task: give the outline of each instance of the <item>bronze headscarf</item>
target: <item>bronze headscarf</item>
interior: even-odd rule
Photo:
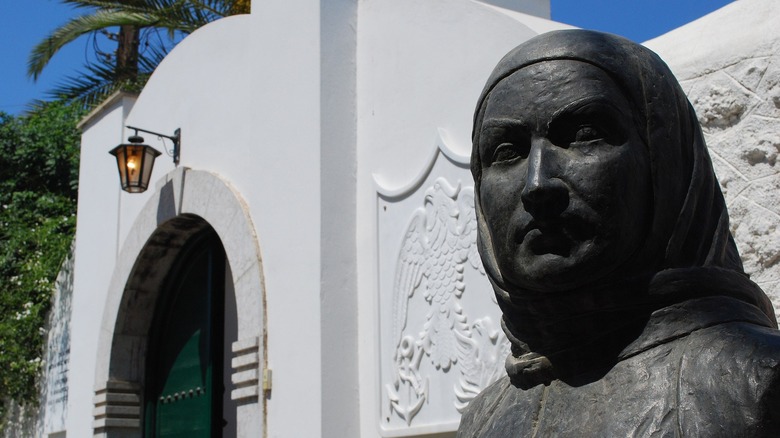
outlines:
[[[728,214],[695,113],[678,83],[665,63],[649,49],[618,36],[585,30],[565,30],[542,34],[513,49],[496,66],[478,100],[474,121],[471,166],[475,187],[479,251],[503,312],[504,328],[513,344],[513,355],[517,357],[540,350],[545,354],[566,344],[553,345],[554,332],[564,318],[575,323],[561,336],[581,343],[576,325],[580,323],[602,325],[608,334],[626,330],[626,325],[605,324],[604,319],[632,320],[640,326],[652,311],[667,305],[703,296],[726,295],[758,307],[776,327],[773,309],[767,297],[744,273],[737,249],[729,230]],[[557,294],[552,299],[539,299],[504,280],[495,259],[491,239],[480,204],[481,165],[479,155],[479,135],[487,101],[496,85],[515,72],[532,64],[555,60],[573,60],[590,64],[606,72],[623,92],[633,107],[636,127],[649,153],[652,199],[652,220],[641,248],[608,278],[597,279],[592,288]],[[592,308],[566,313],[565,309],[581,307],[584,295],[589,295],[584,301],[604,308]],[[691,287],[690,278],[695,278],[696,287]],[[558,311],[562,302],[564,307],[563,316]]]

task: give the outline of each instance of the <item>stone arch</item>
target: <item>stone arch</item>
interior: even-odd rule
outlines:
[[[110,284],[99,337],[97,356],[94,432],[99,436],[141,436],[141,414],[147,340],[157,299],[168,272],[188,239],[210,226],[214,229],[224,248],[235,297],[237,340],[230,348],[234,370],[225,370],[226,375],[232,374],[231,398],[237,406],[238,436],[260,436],[265,423],[262,394],[259,385],[259,376],[266,367],[265,292],[262,264],[258,241],[248,208],[238,192],[226,181],[210,172],[179,168],[166,175],[158,184],[155,192],[138,214],[118,257]]]

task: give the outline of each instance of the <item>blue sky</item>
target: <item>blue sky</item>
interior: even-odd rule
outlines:
[[[56,55],[36,84],[26,77],[27,56],[34,45],[55,28],[81,12],[63,5],[57,0],[0,0],[0,56],[4,61],[4,65],[0,70],[0,111],[15,114],[22,113],[32,99],[44,99],[48,90],[68,76],[77,74],[90,50],[87,38],[71,44]],[[577,26],[619,34],[639,42],[655,37],[728,4],[733,0],[551,0],[552,19]],[[254,0],[256,6],[262,4],[262,0]],[[108,45],[104,50],[112,48]]]

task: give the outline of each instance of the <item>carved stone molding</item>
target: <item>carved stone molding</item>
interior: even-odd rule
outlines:
[[[140,432],[141,422],[141,417],[140,387],[137,383],[114,380],[109,380],[104,387],[95,391],[93,417],[94,415],[93,427],[96,435],[104,433],[109,436],[112,431],[129,429]]]
[[[259,395],[259,382],[260,364],[259,341],[257,337],[249,338],[232,343],[232,353],[233,355],[231,363],[233,371],[231,377],[234,388],[231,392],[231,400],[249,400],[256,399]]]

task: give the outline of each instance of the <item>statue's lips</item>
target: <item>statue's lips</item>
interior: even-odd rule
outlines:
[[[538,255],[551,254],[567,257],[570,255],[575,244],[593,238],[593,227],[589,226],[585,219],[569,217],[565,220],[547,221],[543,222],[532,220],[518,231],[515,241],[521,246],[525,246],[532,254]]]
[[[566,256],[570,255],[571,249],[573,243],[571,239],[559,230],[556,232],[548,230],[543,231],[539,229],[533,229],[526,234],[523,242],[532,253],[536,255],[551,254]]]

